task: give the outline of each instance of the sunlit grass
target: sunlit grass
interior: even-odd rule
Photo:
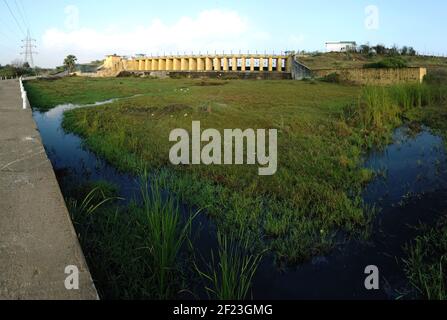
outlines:
[[[403,123],[405,115],[414,109],[428,108],[446,97],[440,90],[422,85],[406,85],[391,87],[353,87],[334,84],[285,81],[226,81],[218,85],[201,85],[202,80],[176,80],[108,79],[89,83],[84,96],[92,100],[95,86],[101,88],[123,86],[118,94],[141,93],[145,95],[103,106],[70,111],[65,114],[64,128],[82,136],[87,145],[120,169],[137,173],[144,169],[159,174],[167,189],[188,204],[203,208],[212,216],[222,232],[244,229],[275,252],[277,259],[294,264],[329,251],[335,244],[334,239],[339,232],[364,233],[371,219],[371,211],[365,207],[361,195],[363,188],[375,175],[362,167],[363,158],[368,150],[388,143],[393,129]],[[270,177],[257,176],[257,168],[246,166],[201,166],[173,167],[168,160],[170,144],[168,138],[170,131],[176,128],[190,129],[192,120],[200,120],[203,129],[214,128],[221,130],[228,128],[275,128],[279,130],[278,145],[279,165],[277,175]],[[33,82],[28,84],[44,91],[52,100],[60,91],[69,92],[78,85],[78,79],[67,79],[57,83]],[[67,92],[71,99],[81,102],[84,98]]]

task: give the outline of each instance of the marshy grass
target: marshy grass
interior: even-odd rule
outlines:
[[[196,265],[196,269],[206,284],[205,287],[211,299],[222,300],[245,300],[250,298],[250,290],[252,286],[252,282],[262,258],[263,253],[255,253],[252,247],[251,240],[242,232],[237,236],[230,234],[218,232],[217,236],[218,242],[218,250],[217,257],[212,252],[211,261],[208,265],[207,270],[202,271]]]
[[[360,128],[367,148],[375,148],[380,147],[389,143],[390,133],[394,129],[410,119],[411,120],[423,122],[423,114],[439,117],[441,111],[447,104],[447,86],[423,83],[421,84],[402,84],[390,86],[367,86],[362,89],[357,101],[345,108],[344,118],[352,126]],[[436,125],[432,127],[440,127]]]
[[[336,84],[286,81],[227,81],[224,86],[202,86],[200,80],[107,79],[89,83],[84,92],[87,98],[97,86],[100,91],[120,86],[120,93],[136,93],[132,87],[138,81],[136,88],[146,95],[98,107],[73,110],[65,113],[63,125],[66,130],[80,135],[87,146],[122,170],[137,174],[144,168],[158,173],[168,191],[189,205],[205,208],[223,233],[233,230],[246,230],[275,253],[278,260],[292,265],[332,250],[338,233],[365,234],[371,219],[370,211],[364,204],[361,195],[363,188],[375,175],[362,167],[364,156],[370,149],[388,144],[394,129],[409,118],[422,119],[421,114],[433,114],[439,103],[445,101],[445,91],[429,84],[363,88]],[[270,177],[258,177],[256,167],[244,166],[199,166],[173,167],[168,160],[170,144],[168,140],[170,131],[176,128],[190,129],[192,120],[201,121],[202,129],[213,128],[220,130],[228,128],[278,128],[278,147],[279,165],[277,175]],[[74,80],[60,80],[55,89],[51,83],[29,81],[28,85],[44,92],[48,100],[55,99],[61,89],[68,92],[79,84]],[[67,92],[71,100],[83,100]],[[185,106],[180,109],[168,106]]]
[[[440,106],[447,101],[447,92],[436,86],[424,84],[404,84],[387,87],[365,87],[359,100],[358,108],[360,116],[361,125],[365,128],[380,128],[386,125],[396,125],[404,112],[416,108]]]
[[[224,86],[197,86],[193,81],[170,80],[157,82],[157,86],[163,86],[164,96],[146,96],[119,102],[106,106],[75,110],[65,114],[63,125],[66,129],[82,136],[87,145],[122,170],[138,173],[142,167],[168,172],[165,176],[167,188],[182,200],[191,205],[206,209],[207,213],[213,217],[221,230],[245,229],[258,235],[256,239],[270,238],[267,245],[277,251],[280,258],[292,263],[304,260],[316,252],[321,253],[330,249],[334,233],[340,228],[352,231],[365,225],[360,197],[361,186],[365,183],[363,171],[360,167],[361,157],[361,145],[356,143],[361,139],[354,130],[339,119],[343,107],[357,95],[359,88],[329,84],[309,84],[304,82],[250,81],[230,81]],[[256,168],[248,166],[200,166],[179,168],[171,166],[167,157],[170,146],[167,138],[171,130],[177,128],[190,128],[192,120],[200,120],[203,128],[277,128],[279,132],[279,145],[280,169],[275,177],[259,177]],[[188,110],[165,112],[167,106],[180,105],[189,106]],[[277,226],[289,220],[288,231]],[[315,102],[315,96],[320,96],[320,102]],[[188,87],[180,93],[177,89]],[[268,212],[277,212],[274,216]]]
[[[128,206],[121,205],[115,201],[117,197],[111,197],[98,186],[92,185],[92,190],[86,194],[78,194],[78,199],[67,199],[68,206],[93,276],[96,285],[101,297],[107,299],[171,299],[176,298],[186,282],[183,278],[184,265],[180,257],[183,251],[185,243],[188,239],[191,222],[194,216],[184,219],[181,214],[177,201],[163,191],[161,183],[155,179],[148,182],[148,175],[141,177],[141,193],[142,201],[132,201]],[[83,190],[90,188],[86,185]],[[107,183],[100,183],[103,187]]]
[[[388,127],[395,127],[400,121],[401,110],[392,97],[390,93],[390,89],[385,87],[365,87],[359,100],[358,108],[359,120],[360,124],[363,129],[374,130],[382,129]]]
[[[162,183],[156,178],[149,184],[149,175],[146,173],[142,175],[141,188],[144,215],[140,218],[140,224],[146,231],[146,236],[142,240],[153,260],[151,271],[155,274],[154,280],[156,284],[160,299],[167,299],[176,295],[172,290],[175,280],[180,252],[185,243],[188,239],[192,221],[197,214],[188,218],[186,222],[182,221],[178,202],[171,196],[163,193]]]
[[[419,236],[410,244],[406,247],[407,257],[404,261],[406,274],[411,284],[417,291],[419,297],[430,300],[447,300],[447,220],[445,216],[435,228],[424,227],[423,233]]]

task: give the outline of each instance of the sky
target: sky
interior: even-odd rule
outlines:
[[[177,53],[236,52],[281,52],[291,50],[324,51],[326,41],[355,41],[360,44],[410,45],[421,53],[447,55],[447,43],[445,33],[447,29],[447,0],[314,0],[310,1],[290,0],[277,1],[265,0],[174,0],[164,1],[156,0],[0,0],[0,64],[4,65],[23,58],[21,45],[28,29],[35,40],[35,65],[42,67],[53,67],[61,65],[65,56],[73,53],[81,63],[102,59],[108,54],[131,55],[143,53],[150,55]]]

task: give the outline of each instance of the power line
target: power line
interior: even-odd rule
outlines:
[[[26,6],[23,5],[23,1],[22,0],[18,0],[18,4],[19,3],[22,10],[23,14],[24,15],[27,26],[27,28],[30,34],[32,35],[32,33],[29,22],[30,22],[30,19],[28,18],[27,9],[26,11]]]
[[[29,23],[30,19],[28,17],[27,11],[25,6],[23,4],[22,0],[19,0],[19,3],[22,9],[23,14],[24,12],[24,17],[26,18],[28,29],[28,30],[32,29],[29,27]]]
[[[17,33],[17,30],[13,28],[11,28],[8,24],[4,23],[0,18],[0,23],[3,24],[4,27],[8,27],[3,29],[3,30],[6,29],[8,29],[11,34],[13,33]]]
[[[26,21],[29,21],[25,6],[24,6],[22,1],[20,0],[19,1],[19,3],[23,11],[24,15],[26,19]]]
[[[17,0],[14,0],[14,2],[20,17],[21,17],[24,27],[29,30],[30,29],[26,19],[24,17],[24,15],[23,15],[21,10],[17,2]]]
[[[18,27],[24,36],[26,36],[26,34],[24,32],[17,19],[13,13],[7,1],[5,0],[3,0],[3,1],[6,5],[9,11],[16,23]]]

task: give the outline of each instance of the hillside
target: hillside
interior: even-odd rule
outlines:
[[[372,57],[370,57],[357,53],[316,53],[318,54],[301,55],[297,57],[299,61],[307,66],[311,69],[351,68],[360,68],[368,63],[377,62],[383,59],[385,56],[376,55]],[[429,69],[447,68],[447,57],[413,56],[402,56],[408,63],[409,66],[416,67],[425,67]]]

